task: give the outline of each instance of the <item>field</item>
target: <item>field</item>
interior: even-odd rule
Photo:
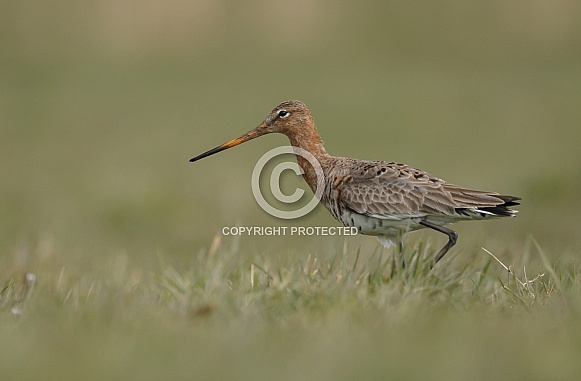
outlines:
[[[130,379],[218,380],[485,379],[577,380],[581,378],[581,281],[578,193],[581,188],[581,23],[581,6],[571,1],[413,4],[372,1],[364,5],[346,2],[304,1],[293,3],[256,1],[243,5],[216,1],[114,2],[95,0],[82,5],[69,1],[31,2],[7,0],[0,5],[0,231],[0,380]],[[277,103],[298,98],[310,107],[329,152],[334,155],[403,162],[457,184],[523,197],[517,218],[458,224],[459,242],[431,272],[430,261],[446,240],[441,234],[423,231],[408,235],[404,242],[405,269],[397,251],[383,249],[373,237],[303,236],[224,236],[224,226],[338,226],[322,206],[297,220],[280,220],[265,213],[253,198],[250,181],[255,162],[271,148],[288,144],[285,136],[266,136],[193,164],[188,159],[255,127]],[[306,188],[302,179],[285,173],[282,189]]]

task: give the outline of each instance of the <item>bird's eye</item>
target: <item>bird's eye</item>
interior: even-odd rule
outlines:
[[[285,110],[279,110],[278,112],[278,116],[282,119],[287,117],[291,114]]]

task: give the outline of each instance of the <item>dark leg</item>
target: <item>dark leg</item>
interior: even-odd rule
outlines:
[[[399,254],[402,261],[402,268],[405,269],[406,265],[405,257],[403,255],[403,244],[402,242],[403,238],[401,234],[398,240],[398,244]]]
[[[422,225],[447,235],[449,240],[446,244],[440,251],[436,257],[434,263],[435,265],[447,253],[449,249],[455,245],[458,237],[458,234],[454,231],[450,229],[432,223],[425,220],[418,222]]]

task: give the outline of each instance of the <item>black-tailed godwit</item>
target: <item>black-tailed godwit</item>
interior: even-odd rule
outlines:
[[[324,189],[320,201],[339,222],[348,227],[356,227],[361,234],[376,236],[384,247],[388,247],[402,237],[404,233],[424,228],[430,228],[447,235],[448,241],[435,257],[434,263],[438,262],[457,241],[457,233],[445,226],[458,221],[487,219],[498,217],[514,217],[516,211],[509,208],[518,204],[519,197],[501,195],[497,193],[470,189],[451,184],[426,172],[395,162],[372,161],[330,156],[326,151],[309,109],[301,101],[294,100],[281,103],[272,110],[260,125],[243,135],[197,156],[189,161],[193,162],[263,135],[271,133],[282,133],[288,137],[292,146],[301,148],[311,153],[319,163],[324,175]],[[317,176],[313,167],[305,158],[297,154],[297,161],[303,172],[304,179],[315,194],[317,187]]]

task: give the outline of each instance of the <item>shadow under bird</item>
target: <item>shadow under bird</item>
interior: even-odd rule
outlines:
[[[494,192],[475,190],[451,184],[426,172],[403,164],[392,162],[360,160],[329,155],[326,151],[309,109],[300,101],[292,100],[281,103],[272,110],[261,124],[245,134],[197,156],[189,161],[193,162],[269,133],[282,133],[288,137],[292,146],[301,148],[309,152],[316,158],[324,174],[323,191],[319,200],[339,222],[348,227],[356,227],[361,234],[376,236],[383,246],[388,247],[400,239],[404,233],[428,227],[448,236],[448,241],[435,257],[434,264],[440,260],[457,241],[457,233],[445,226],[452,223],[465,220],[480,220],[501,217],[514,217],[517,211],[509,208],[518,204],[519,197],[502,195]],[[313,192],[317,192],[317,173],[309,161],[300,155],[296,155],[297,162],[301,169],[305,180]]]

